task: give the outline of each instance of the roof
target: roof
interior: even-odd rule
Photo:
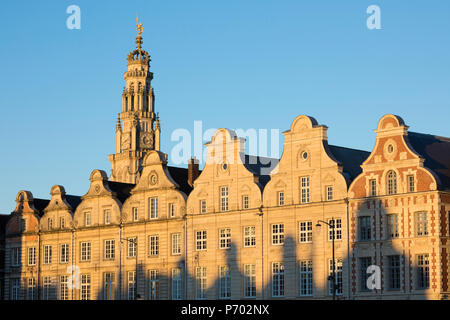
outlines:
[[[274,168],[278,165],[280,159],[265,157],[255,156],[246,154],[245,156],[244,165],[248,170],[259,177],[259,186],[262,191],[265,186],[270,180],[270,174]]]
[[[350,183],[352,181],[362,172],[361,165],[369,156],[371,153],[367,151],[337,146],[324,144],[325,145],[339,164],[343,166],[343,171],[349,179]]]
[[[0,235],[3,234],[5,234],[6,229],[6,225],[10,217],[10,215],[2,214],[0,214]]]
[[[184,192],[188,196],[193,189],[189,184],[188,181],[188,169],[179,167],[167,166],[170,175],[180,187],[180,190]],[[203,172],[199,170],[199,175]]]
[[[111,190],[117,194],[117,198],[123,203],[130,196],[131,192],[131,191],[136,185],[134,184],[124,183],[112,181],[108,181],[108,186],[109,186]]]
[[[438,181],[438,190],[450,190],[450,138],[448,138],[432,135],[413,132],[409,132],[406,138],[410,145],[419,155],[425,159],[424,166],[429,169],[430,169],[436,174],[440,181]]]
[[[39,212],[39,216],[41,216],[44,214],[44,210],[48,205],[50,201],[51,200],[46,199],[34,198],[33,201],[34,206],[37,211]]]
[[[82,201],[81,196],[67,195],[65,195],[65,198],[66,200],[72,208],[74,213],[77,207],[81,202]]]

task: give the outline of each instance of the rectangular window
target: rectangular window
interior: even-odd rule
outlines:
[[[203,214],[207,212],[207,204],[206,200],[200,200],[200,212]]]
[[[181,233],[174,233],[176,234],[172,234],[172,255],[180,255],[181,253]]]
[[[286,203],[285,202],[284,192],[278,192],[278,206],[282,206]]]
[[[48,245],[45,245],[44,248],[44,264],[51,264],[52,262],[52,246]]]
[[[159,287],[158,274],[157,270],[149,270],[149,299],[152,300],[157,300],[158,298],[158,291]]]
[[[376,179],[373,179],[369,180],[369,195],[372,196],[376,196],[377,194],[377,184]]]
[[[220,188],[220,211],[225,212],[223,211],[228,211],[228,187],[226,186],[224,186]]]
[[[31,266],[36,264],[36,249],[35,247],[31,247],[29,248],[28,249],[28,265]]]
[[[53,228],[53,219],[52,218],[48,218],[48,230],[52,230]]]
[[[428,289],[429,287],[429,255],[427,254],[419,254],[417,257],[417,281],[418,289]]]
[[[169,203],[168,206],[168,216],[172,218],[175,217],[175,207],[174,203]]]
[[[248,264],[244,265],[244,297],[248,298],[252,298],[256,297],[256,268],[254,264]]]
[[[133,237],[131,238],[127,238],[127,257],[130,258],[135,258],[137,253],[137,237]]]
[[[205,230],[201,230],[203,231],[197,231],[196,234],[196,249],[197,251],[206,250],[207,248],[207,231]]]
[[[415,184],[414,175],[408,175],[407,178],[408,188],[408,192],[415,192]]]
[[[64,276],[60,276],[59,296],[59,299],[62,300],[68,300],[68,294],[69,290],[68,289],[68,276],[66,275],[62,275]]]
[[[332,201],[333,199],[333,187],[331,186],[327,186],[326,189],[326,197],[327,201]]]
[[[358,218],[359,230],[359,240],[362,241],[366,241],[371,240],[371,217],[367,216],[363,216]]]
[[[274,262],[276,263],[272,263],[272,296],[275,297],[283,297],[284,295],[284,264],[279,262]]]
[[[181,298],[181,269],[179,268],[175,268],[173,269],[172,270],[172,300],[180,300]]]
[[[396,214],[391,214],[387,215],[387,221],[388,233],[388,237],[392,239],[393,238],[397,238],[399,237],[398,222],[398,215]]]
[[[52,285],[51,278],[52,277],[46,276],[44,277],[43,278],[43,297],[42,295],[43,300],[50,300],[51,298],[51,289]]]
[[[284,244],[284,224],[273,224],[272,227],[272,245],[280,245]]]
[[[128,296],[128,300],[135,300],[136,295],[135,297],[136,290],[135,292],[136,280],[136,271],[129,271],[127,274],[127,281],[128,279],[127,286]]]
[[[62,244],[60,247],[60,263],[68,263],[69,261],[69,244]]]
[[[105,225],[109,225],[111,222],[111,216],[110,211],[111,210],[107,209],[105,210],[104,211],[104,223]]]
[[[428,235],[427,222],[427,212],[417,212],[416,215],[416,232],[417,236],[426,236]]]
[[[134,222],[137,222],[139,218],[138,209],[137,207],[133,207],[132,209],[133,219]]]
[[[230,299],[231,295],[231,280],[229,267],[228,265],[224,265],[219,267],[219,298],[222,299]]]
[[[336,295],[342,295],[343,293],[343,282],[342,263],[342,259],[336,259],[335,264],[335,276],[336,274],[335,283]],[[331,278],[333,271],[332,273],[333,267],[333,261],[331,258],[329,261],[329,275]],[[329,285],[329,295],[333,295],[332,282],[328,281]]]
[[[207,280],[206,275],[206,267],[196,267],[196,298],[199,299],[205,299],[206,297]]]
[[[80,245],[80,261],[84,262],[92,260],[91,259],[91,243],[89,242],[81,242]]]
[[[301,187],[301,203],[309,203],[310,201],[310,178],[308,177],[301,177],[301,183],[300,181]]]
[[[19,300],[20,296],[20,279],[18,278],[13,278],[15,279],[11,279],[12,283],[11,290],[11,299],[14,300]]]
[[[311,243],[312,241],[312,222],[310,221],[303,221],[299,223],[299,242],[302,243]]]
[[[28,278],[27,295],[27,300],[35,300],[36,286],[36,279],[34,278]]]
[[[231,246],[231,229],[229,228],[219,229],[219,248],[222,249],[229,249]]]
[[[114,299],[115,291],[114,293],[115,288],[114,277],[114,273],[108,272],[106,273],[104,273],[104,283],[103,287],[104,295],[104,300],[112,300]]]
[[[367,273],[367,269],[371,264],[372,266],[372,261],[371,257],[361,257],[360,259],[359,257],[360,271],[360,291],[368,291],[369,289],[367,286],[367,280],[370,275],[370,274]]]
[[[340,219],[329,219],[328,222],[331,225],[335,224],[335,229],[334,227],[335,235],[335,240],[342,240],[342,220]],[[331,241],[333,240],[333,228],[329,226],[328,227],[328,240]]]
[[[313,292],[313,277],[312,260],[307,260],[303,261],[299,261],[299,277],[300,281],[299,286],[299,295],[302,296],[312,296]]]
[[[63,229],[65,228],[65,219],[66,218],[62,217],[60,219],[60,228]]]
[[[150,236],[149,237],[149,255],[152,256],[158,256],[159,254],[159,235],[152,235]]]
[[[249,197],[248,195],[244,195],[242,198],[242,208],[244,209],[248,209],[249,207]]]
[[[84,215],[85,226],[90,226],[91,224],[91,213],[89,212],[85,212]]]
[[[107,260],[111,260],[115,259],[115,240],[105,240],[104,245],[104,259]]]
[[[256,243],[256,233],[255,226],[247,226],[245,227],[244,228],[244,247],[255,247]]]
[[[388,288],[391,290],[399,290],[400,288],[400,256],[398,255],[391,255],[393,256],[388,256]]]
[[[88,274],[82,274],[81,277],[81,300],[90,300],[91,296],[91,276]]]
[[[17,266],[21,265],[21,248],[16,247],[11,249],[11,265],[13,266]]]
[[[150,219],[154,219],[158,218],[158,198],[156,197],[152,197],[154,198],[149,198],[150,215]]]

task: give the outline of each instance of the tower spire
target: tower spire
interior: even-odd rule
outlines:
[[[131,183],[137,183],[139,179],[142,169],[142,161],[147,153],[152,150],[159,150],[159,140],[160,131],[159,118],[157,122],[154,107],[154,95],[151,83],[154,74],[150,71],[150,54],[142,48],[142,41],[143,25],[136,16],[136,28],[137,32],[136,41],[136,48],[128,54],[127,58],[128,64],[127,70],[124,74],[125,85],[122,94],[122,111],[118,116],[116,124],[116,153],[109,155],[109,159],[112,163],[111,180],[120,182]]]

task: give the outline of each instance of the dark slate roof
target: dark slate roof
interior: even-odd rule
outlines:
[[[189,185],[188,180],[188,169],[186,168],[175,167],[171,166],[167,166],[170,175],[180,187],[180,190],[184,192],[187,195],[189,195],[193,188]],[[202,171],[200,169],[199,171],[199,175],[200,175]]]
[[[65,198],[68,203],[69,203],[72,208],[72,211],[75,212],[75,210],[77,207],[81,202],[82,201],[81,196],[67,195],[65,195]]]
[[[4,214],[0,214],[0,235],[3,234],[5,234],[6,229],[6,225],[8,221],[11,216],[9,215]]]
[[[324,144],[325,148],[329,147],[328,148],[332,155],[339,164],[343,166],[343,170],[350,182],[352,181],[362,172],[361,165],[369,156],[370,152],[366,151],[337,146]]]
[[[36,210],[38,210],[39,214],[39,216],[42,216],[44,213],[44,211],[43,211],[48,205],[50,201],[51,200],[45,199],[34,198],[33,203]]]
[[[422,157],[425,159],[424,166],[435,172],[439,179],[438,186],[438,190],[450,190],[450,138],[441,137],[433,135],[413,132],[408,132],[407,140],[412,148]]]
[[[117,198],[123,203],[130,195],[131,190],[137,185],[133,184],[123,183],[120,182],[108,181],[108,184],[111,190],[117,194]]]
[[[270,174],[273,169],[278,165],[279,159],[274,158],[264,157],[249,155],[245,155],[244,166],[251,172],[259,177],[259,186],[262,191],[263,189],[270,179]]]

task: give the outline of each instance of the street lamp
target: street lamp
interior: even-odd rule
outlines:
[[[123,241],[127,241],[133,244],[134,244],[135,248],[136,266],[136,273],[135,278],[134,291],[135,295],[134,300],[137,300],[137,292],[138,274],[138,262],[137,241],[137,237],[131,239],[125,238],[121,238],[121,242],[123,243]]]
[[[334,218],[332,218],[329,223],[322,220],[318,220],[318,222],[315,227],[321,227],[320,221],[321,222],[329,226],[332,230],[332,275],[327,278],[332,281],[332,294],[333,300],[336,300],[336,282],[335,261],[335,246],[334,242],[335,238],[335,223]]]

